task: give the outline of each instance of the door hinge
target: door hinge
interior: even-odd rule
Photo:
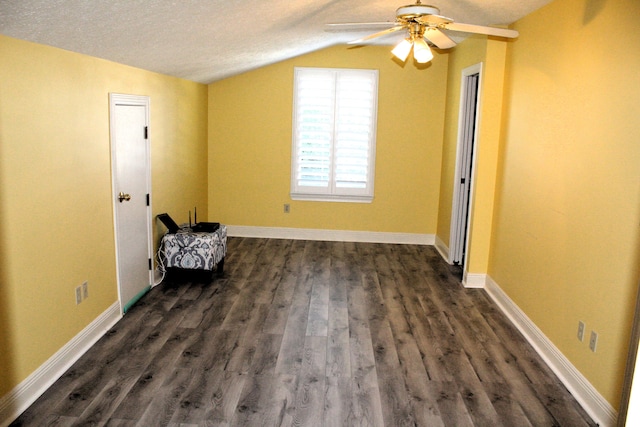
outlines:
[[[150,206],[150,196],[147,192],[146,197],[146,206]]]
[[[466,180],[465,178],[461,178],[461,184],[465,184]]]
[[[144,129],[144,138],[145,140],[148,139],[148,126],[145,126]]]
[[[150,258],[148,259],[149,269],[150,271],[153,270],[152,259]]]

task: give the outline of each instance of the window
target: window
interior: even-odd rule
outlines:
[[[378,71],[372,70],[296,68],[294,72],[294,99],[291,197],[298,200],[317,200],[369,202],[373,199]]]

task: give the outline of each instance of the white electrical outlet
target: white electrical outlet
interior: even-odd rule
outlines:
[[[590,336],[589,347],[592,350],[590,351],[596,352],[597,343],[598,335],[595,331],[592,331]]]
[[[86,281],[81,285],[82,287],[82,298],[83,300],[88,298],[89,297],[88,290],[88,282]]]
[[[579,321],[577,334],[577,338],[582,342],[584,340],[584,336],[585,326],[584,322],[580,321]]]
[[[75,288],[75,295],[76,303],[77,305],[81,303],[82,301],[82,293],[81,286],[79,286]]]

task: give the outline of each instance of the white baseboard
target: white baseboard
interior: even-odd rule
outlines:
[[[446,243],[440,239],[440,237],[436,235],[435,238],[435,247],[436,249],[444,260],[449,264],[451,264],[449,257],[449,249]]]
[[[0,398],[0,426],[6,427],[31,405],[39,397],[65,372],[121,318],[120,303],[116,302],[99,316],[66,344],[30,375],[6,395]]]
[[[432,234],[399,233],[358,231],[291,228],[265,227],[247,226],[227,225],[227,236],[238,237],[271,238],[278,239],[310,240],[327,241],[363,242],[372,243],[409,244],[428,245],[434,245],[436,237]]]
[[[615,410],[577,369],[527,316],[509,297],[490,276],[487,276],[485,290],[493,300],[528,341],[564,384],[589,415],[601,426],[615,426],[618,414]]]
[[[463,278],[462,283],[465,288],[476,288],[481,289],[485,288],[488,276],[486,274],[470,273],[465,272]]]

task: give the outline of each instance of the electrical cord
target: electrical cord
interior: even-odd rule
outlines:
[[[160,272],[161,276],[159,281],[155,281],[155,274],[154,277],[154,283],[153,287],[154,287],[160,284],[164,280],[166,273],[166,269],[163,260],[164,256],[163,258],[164,253],[162,248],[162,244],[160,244],[156,253],[155,256],[157,264],[157,271]]]

